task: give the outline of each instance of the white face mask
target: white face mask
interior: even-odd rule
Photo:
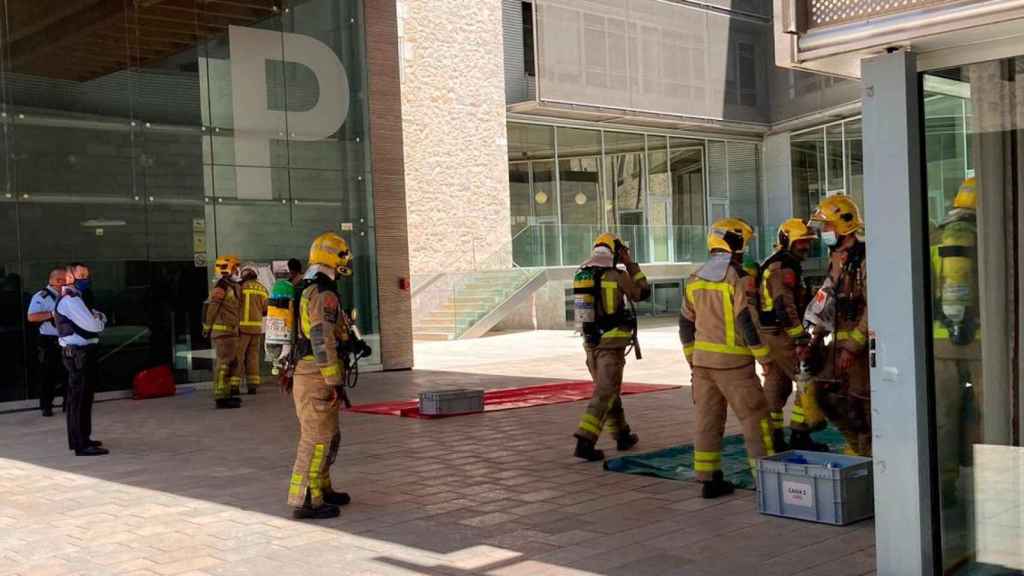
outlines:
[[[835,231],[821,231],[821,240],[824,245],[830,247],[837,245],[839,240],[838,236]]]

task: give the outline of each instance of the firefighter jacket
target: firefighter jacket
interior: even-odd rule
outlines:
[[[835,249],[830,256],[828,276],[832,281],[835,288],[835,328],[834,339],[839,348],[855,354],[863,353],[866,348],[868,329],[867,286],[865,257],[866,255],[865,244],[859,239],[852,247]],[[827,333],[816,328],[815,335],[822,337]]]
[[[732,262],[732,254],[722,251],[715,251],[704,266],[688,278],[679,325],[680,337],[686,358],[691,366],[715,369],[733,369],[748,366],[756,359],[767,359],[770,350],[762,342],[753,318],[754,311],[750,296],[753,279]]]
[[[221,278],[216,283],[205,306],[204,312],[203,331],[212,338],[235,337],[239,332],[241,294],[240,285],[226,278]]]
[[[589,279],[578,276],[574,283],[574,290],[590,291],[595,295],[594,302],[596,324],[602,326],[597,343],[588,340],[586,346],[590,348],[605,349],[626,348],[633,340],[636,329],[636,320],[628,303],[646,300],[650,295],[650,288],[646,275],[635,262],[625,266],[625,270],[615,267],[596,267],[589,262],[584,264],[582,269],[592,268],[595,272]]]
[[[327,386],[339,386],[342,381],[342,368],[338,354],[339,343],[347,341],[349,337],[348,317],[342,312],[340,299],[331,279],[319,273],[314,282],[304,289],[301,295],[299,309],[299,351],[302,361],[315,363]],[[295,372],[300,373],[301,366]]]
[[[806,298],[802,282],[802,269],[799,259],[787,250],[779,249],[760,266],[758,277],[759,289],[758,299],[759,307],[759,318],[762,329],[775,333],[782,332],[794,339],[800,339],[806,337],[802,321],[806,304]]]
[[[264,332],[264,319],[267,314],[269,294],[265,287],[256,279],[251,279],[243,282],[241,286],[242,302],[242,311],[239,326],[240,333],[258,335]]]

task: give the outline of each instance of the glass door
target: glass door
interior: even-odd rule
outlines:
[[[1024,81],[1017,80],[1024,71],[1024,58],[976,64],[925,74],[923,103],[926,141],[927,197],[920,199],[928,208],[930,230],[932,337],[932,391],[935,419],[933,429],[939,500],[939,531],[943,574],[1024,574],[1024,451],[1021,447],[1021,320],[1020,291],[1024,281],[1021,225],[1024,212],[1024,141],[1021,137],[1024,126]]]

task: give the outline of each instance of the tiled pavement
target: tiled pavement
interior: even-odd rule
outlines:
[[[874,536],[871,522],[839,528],[760,516],[749,491],[717,501],[701,501],[696,485],[603,472],[599,465],[581,463],[571,458],[572,431],[583,403],[567,404],[430,421],[357,414],[343,415],[343,446],[334,469],[335,484],[352,493],[354,501],[338,519],[320,523],[293,522],[284,503],[297,429],[290,401],[269,390],[247,400],[242,411],[216,412],[205,392],[158,400],[109,402],[96,405],[96,437],[105,441],[113,454],[102,458],[75,458],[66,450],[63,422],[29,413],[0,415],[0,574],[135,574],[140,575],[259,574],[311,576],[317,574],[534,575],[561,574],[635,575],[860,575],[874,570]],[[625,398],[626,409],[642,440],[638,449],[655,449],[691,440],[695,425],[687,388]],[[358,403],[412,397],[419,389],[469,385],[490,387],[534,384],[547,380],[426,371],[367,375],[353,398]]]

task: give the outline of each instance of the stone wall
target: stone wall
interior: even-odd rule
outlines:
[[[511,263],[510,202],[508,182],[502,20],[501,2],[438,2],[434,0],[398,0],[402,49],[402,94],[406,192],[410,251],[410,268],[414,278],[436,271],[502,267]]]

